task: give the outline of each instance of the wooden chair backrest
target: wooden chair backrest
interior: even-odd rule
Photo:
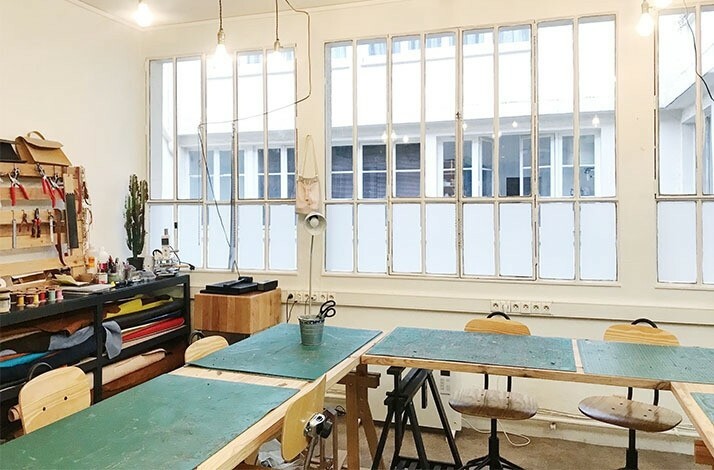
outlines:
[[[639,324],[635,325],[629,324],[618,324],[608,327],[604,334],[604,340],[608,341],[645,344],[665,346],[679,346],[679,341],[675,335],[665,330],[647,325]]]
[[[480,318],[469,321],[464,327],[464,331],[469,332],[490,333],[512,335],[530,335],[530,331],[526,325],[514,320],[510,320],[500,317],[495,317],[491,318]]]
[[[282,456],[287,461],[291,461],[307,447],[309,442],[304,433],[305,426],[315,413],[323,412],[326,383],[324,375],[320,380],[307,387],[299,392],[299,396],[287,409],[283,422],[282,436],[281,440],[282,446]]]
[[[91,403],[90,384],[83,370],[77,367],[63,367],[48,372],[34,378],[24,385],[20,391],[18,399],[21,421],[25,435],[42,427],[89,407]]]
[[[195,361],[212,353],[228,346],[227,340],[221,336],[209,336],[196,341],[188,346],[184,354],[185,362]]]

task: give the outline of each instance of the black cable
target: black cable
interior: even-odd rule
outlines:
[[[685,12],[685,20],[692,37],[694,53],[695,57],[695,64],[694,69],[695,73],[703,83],[708,95],[710,100],[714,101],[714,98],[710,89],[704,77],[698,72],[697,67],[697,60],[698,56],[696,40],[696,36],[694,31],[689,20],[689,9],[685,0],[684,2]]]
[[[275,44],[278,45],[279,43],[279,15],[278,4],[278,0],[275,0],[275,37],[276,41]]]
[[[291,317],[292,311],[295,306],[298,302],[297,300],[298,299],[294,300],[292,305],[290,308],[289,312],[287,312],[286,317],[286,323],[289,323]],[[287,302],[286,304],[286,312],[287,310]]]

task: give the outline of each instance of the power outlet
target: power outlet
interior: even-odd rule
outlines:
[[[521,304],[521,313],[524,314],[530,314],[532,310],[532,305],[530,302],[526,301],[522,301]]]
[[[439,375],[438,390],[440,394],[445,395],[451,395],[451,380],[450,371],[439,371]]]
[[[552,302],[542,302],[541,311],[542,314],[547,315],[552,315]]]

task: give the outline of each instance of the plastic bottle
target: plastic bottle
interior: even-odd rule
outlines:
[[[106,251],[104,247],[101,247],[101,248],[97,256],[97,262],[98,272],[107,272],[107,266],[109,258],[109,255]]]
[[[86,253],[86,263],[87,273],[92,274],[97,274],[97,260],[98,252],[94,246],[90,245],[90,246]]]

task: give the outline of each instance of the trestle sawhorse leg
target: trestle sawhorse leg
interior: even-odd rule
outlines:
[[[360,470],[360,463],[359,428],[361,422],[373,460],[381,469],[385,468],[380,457],[379,461],[375,460],[377,449],[377,435],[368,401],[368,388],[378,388],[380,379],[380,375],[376,373],[369,373],[366,365],[362,364],[357,366],[355,371],[350,373],[338,382],[346,386],[346,409],[347,465],[348,470]]]

